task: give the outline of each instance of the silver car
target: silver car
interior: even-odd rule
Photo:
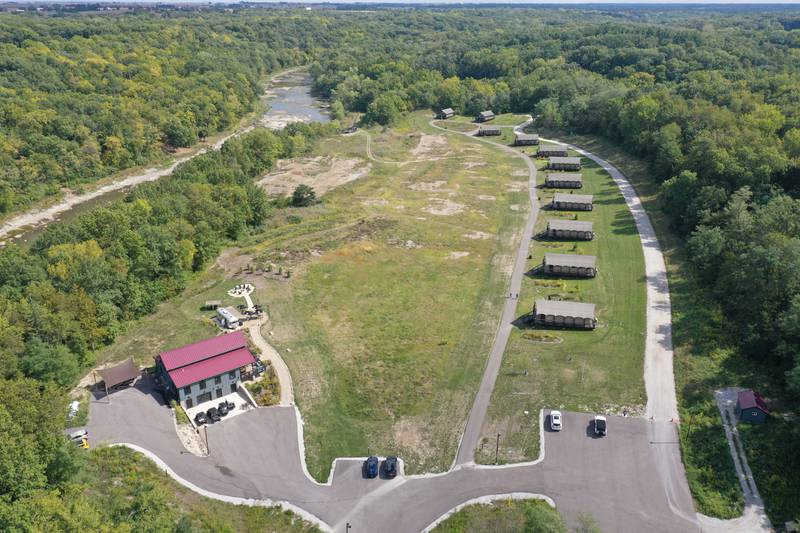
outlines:
[[[562,415],[560,411],[554,410],[556,411],[551,411],[550,416],[550,426],[552,431],[561,431],[563,426],[562,425]]]

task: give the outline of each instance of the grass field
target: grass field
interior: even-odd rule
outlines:
[[[89,453],[85,468],[82,469],[80,481],[83,485],[83,493],[95,503],[94,507],[100,509],[107,524],[133,524],[137,531],[187,531],[196,532],[279,531],[283,533],[319,532],[318,528],[290,512],[274,507],[234,505],[203,497],[175,482],[152,462],[140,454],[123,447],[95,449]],[[127,527],[119,527],[119,531],[127,531]]]
[[[526,275],[520,295],[518,310],[520,317],[530,312],[536,299],[550,296],[595,303],[597,307],[598,328],[594,331],[574,331],[519,327],[513,331],[506,350],[476,454],[476,460],[483,463],[495,462],[495,435],[501,434],[498,458],[501,463],[532,459],[539,455],[538,411],[543,408],[620,413],[624,408],[633,413],[644,411],[643,365],[645,316],[645,292],[643,255],[635,224],[618,188],[609,175],[591,161],[584,158],[584,186],[580,194],[594,194],[594,210],[589,212],[550,211],[547,207],[555,190],[543,188],[545,170],[538,173],[540,203],[543,207],[538,219],[535,234],[545,229],[549,217],[593,221],[596,238],[589,242],[563,242],[536,240],[532,243],[528,271],[540,265],[545,252],[597,255],[598,275],[595,279],[555,279],[536,274]],[[532,154],[536,147],[526,147],[523,151]],[[543,168],[545,163],[541,160],[536,166]]]
[[[741,514],[744,503],[725,436],[720,415],[713,398],[714,388],[736,385],[756,387],[760,390],[769,390],[776,386],[762,368],[753,365],[740,353],[729,347],[719,333],[723,327],[724,318],[701,287],[690,275],[681,240],[670,230],[668,217],[662,210],[659,201],[659,184],[652,180],[647,164],[609,141],[588,135],[567,135],[557,132],[541,132],[549,137],[561,139],[583,147],[608,160],[623,172],[636,189],[656,230],[665,257],[670,286],[672,308],[675,380],[682,423],[680,427],[683,460],[698,512],[721,518],[733,518]],[[771,471],[791,472],[792,454],[771,453],[772,447],[767,447],[771,461],[753,460],[756,451],[745,433],[743,440],[759,489],[766,500],[767,510],[771,514],[770,489],[761,481],[769,478]],[[798,501],[791,497],[786,482],[777,485],[783,493],[782,500]],[[800,513],[800,508],[795,505],[795,513]],[[768,471],[762,468],[771,464]]]
[[[486,532],[499,533],[537,532],[544,533],[566,533],[568,530],[557,510],[540,500],[503,500],[485,504],[470,505],[452,515],[433,529],[433,533],[482,533]]]

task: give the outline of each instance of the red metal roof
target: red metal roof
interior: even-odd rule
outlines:
[[[738,397],[739,409],[759,408],[766,413],[770,412],[763,399],[760,395],[752,390],[749,389],[738,392]]]
[[[251,352],[245,347],[240,348],[221,354],[168,371],[168,372],[176,388],[180,388],[202,380],[222,374],[254,362],[255,358]]]
[[[246,346],[246,340],[242,332],[237,332],[226,334],[211,338],[161,353],[160,357],[165,367],[168,371],[204,360],[205,359],[236,350]]]

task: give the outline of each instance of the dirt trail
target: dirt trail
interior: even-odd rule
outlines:
[[[0,225],[0,245],[5,244],[4,240],[13,234],[24,230],[33,229],[57,220],[59,216],[79,205],[112,192],[127,189],[146,182],[155,181],[172,173],[178,165],[211,150],[217,150],[228,140],[239,136],[253,130],[255,125],[249,124],[238,129],[223,135],[211,144],[187,155],[176,158],[166,168],[151,167],[104,185],[86,193],[67,196],[54,205],[43,208],[35,208],[12,217]],[[304,67],[298,67],[275,73],[270,79],[269,83],[289,73],[299,70]]]

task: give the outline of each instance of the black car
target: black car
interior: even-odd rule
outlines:
[[[235,404],[232,402],[228,401],[224,401],[219,404],[218,408],[221,412],[223,406],[226,407],[228,413],[235,409]]]
[[[222,419],[217,408],[213,407],[206,412],[207,415],[209,420],[213,422],[218,422]]]
[[[379,459],[375,456],[371,456],[367,458],[364,464],[364,473],[365,477],[372,479],[377,477],[379,472]]]
[[[228,402],[220,402],[217,407],[217,408],[219,415],[224,417],[228,414],[229,410],[227,403]]]
[[[391,479],[396,477],[398,468],[398,461],[396,456],[388,456],[383,463],[383,472],[385,477]]]
[[[201,412],[200,412],[196,414],[195,419],[194,419],[197,425],[201,425],[205,424],[209,421],[208,420],[205,413]]]

